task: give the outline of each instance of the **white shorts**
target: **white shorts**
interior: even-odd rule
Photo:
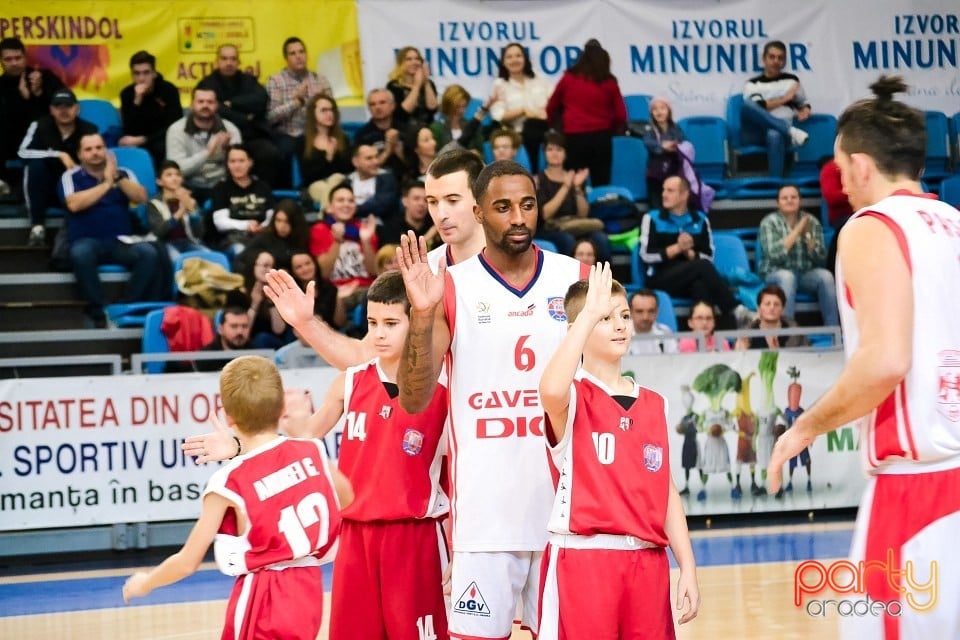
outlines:
[[[540,567],[543,551],[518,551],[514,552],[455,552],[452,560],[451,593],[452,600],[448,623],[451,640],[493,639],[509,639],[514,621],[518,620],[523,628],[537,632]]]

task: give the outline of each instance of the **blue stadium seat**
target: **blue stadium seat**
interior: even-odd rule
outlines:
[[[652,96],[644,94],[633,94],[623,96],[627,113],[627,120],[633,122],[649,122],[650,118],[649,109]]]
[[[558,251],[556,245],[551,241],[543,239],[538,238],[534,238],[533,243],[538,246],[541,250],[546,251],[557,253]]]
[[[743,105],[743,94],[735,94],[728,97],[726,112],[726,121],[728,132],[728,138],[730,146],[730,163],[731,173],[735,175],[737,171],[737,162],[740,156],[747,155],[767,155],[767,149],[765,145],[747,144],[743,141],[741,112]]]
[[[530,172],[531,168],[528,154],[525,147],[521,146],[518,150],[514,160]],[[483,142],[484,154],[484,161],[488,164],[494,161],[492,146],[489,140]]]
[[[646,148],[641,139],[635,137],[615,136],[613,140],[612,151],[611,184],[627,188],[633,195],[636,200],[647,200],[646,174],[648,155]]]
[[[639,251],[639,241],[631,248],[630,255],[630,271],[631,277],[630,282],[624,285],[626,290],[629,294],[644,287],[645,283],[645,266],[640,258]]]
[[[146,190],[148,198],[154,198],[159,190],[156,181],[156,172],[152,158],[145,149],[136,147],[115,147],[110,149],[116,157],[118,165],[129,169],[134,172],[136,178]]]
[[[956,208],[960,208],[960,176],[955,175],[944,179],[940,184],[939,198],[944,202],[948,203]]]
[[[656,321],[669,327],[673,332],[677,332],[678,328],[673,300],[667,293],[661,290],[654,290],[658,301],[658,313]]]
[[[734,178],[725,180],[724,185],[726,197],[732,199],[742,199],[775,198],[779,189],[783,183],[783,179],[772,177],[747,177],[743,178]]]
[[[352,122],[342,121],[340,124],[350,143],[352,144],[357,131],[364,126],[365,122]]]
[[[477,111],[483,104],[483,100],[479,98],[471,98],[465,110],[464,118],[468,120],[474,118]],[[493,123],[488,112],[482,121],[481,126],[484,127],[488,127]]]
[[[727,125],[720,117],[698,116],[681,119],[677,124],[683,132],[685,139],[691,142],[695,149],[694,166],[702,181],[712,185],[722,183],[725,177],[727,162]]]
[[[790,170],[790,179],[805,178],[814,179],[819,187],[819,180],[820,162],[825,158],[833,158],[834,142],[836,136],[837,120],[832,114],[813,114],[806,120],[795,125],[809,134],[809,138],[805,144],[797,149],[796,159]]]
[[[950,174],[950,145],[948,120],[945,114],[935,111],[926,111],[927,147],[925,167],[923,178],[933,190],[937,191],[939,182]]]
[[[954,159],[953,167],[954,173],[960,173],[960,112],[956,112],[950,119],[949,124],[949,131],[951,143],[954,151],[953,159]]]
[[[742,240],[736,235],[716,231],[713,235],[714,251],[714,263],[719,273],[726,277],[739,272],[746,273],[752,273],[746,248]]]
[[[143,326],[143,330],[141,350],[142,353],[169,353],[170,351],[168,342],[161,329],[164,313],[163,308],[149,312],[146,316]],[[163,373],[165,369],[165,362],[151,362],[144,365],[146,373],[151,374],[156,374]]]
[[[122,125],[119,111],[111,102],[101,99],[82,99],[78,101],[80,118],[96,125],[107,146],[110,147],[116,145],[122,134]]]

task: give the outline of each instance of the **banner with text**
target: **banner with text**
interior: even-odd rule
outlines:
[[[209,431],[208,414],[219,407],[217,376],[209,374],[174,374],[170,375],[8,380],[0,381],[0,531],[108,524],[122,522],[186,520],[199,516],[201,491],[217,464],[198,466],[179,451],[184,437]],[[819,439],[785,476],[794,487],[779,498],[751,491],[753,481],[762,488],[774,439],[791,420],[827,390],[843,367],[841,353],[743,352],[628,357],[625,364],[640,384],[661,392],[669,400],[670,464],[676,486],[690,490],[684,505],[691,515],[851,507],[857,505],[865,485],[858,454],[858,432],[850,425]],[[309,389],[317,408],[337,372],[332,367],[283,371],[285,386]],[[330,458],[338,458],[342,424],[325,439]]]
[[[180,89],[182,101],[187,106],[191,89],[214,68],[216,47],[229,43],[237,45],[242,68],[254,74],[264,86],[268,77],[286,66],[281,47],[288,36],[299,36],[306,45],[310,68],[329,78],[336,98],[346,105],[360,105],[362,89],[355,1],[351,0],[326,0],[322,2],[288,0],[281,6],[249,0],[215,0],[201,3],[179,0],[164,2],[88,2],[39,0],[31,3],[6,3],[0,9],[0,37],[19,37],[26,46],[30,64],[49,68],[82,98],[103,98],[119,104],[119,92],[131,82],[129,59],[134,52],[145,49],[157,57],[157,70]]]
[[[201,493],[207,479],[219,466],[218,462],[199,466],[181,452],[180,446],[185,437],[211,431],[208,414],[220,408],[217,375],[206,374],[173,374],[156,376],[137,375],[108,377],[0,380],[0,531],[151,521],[187,520],[199,517]],[[317,408],[338,371],[326,367],[282,371],[285,387],[308,389]],[[339,456],[339,427],[324,440],[332,460]]]
[[[518,41],[529,50],[535,72],[556,82],[590,37],[597,37],[608,51],[623,94],[665,95],[672,101],[676,118],[697,115],[724,116],[727,97],[741,92],[746,79],[762,72],[762,47],[769,40],[783,40],[788,50],[787,70],[797,73],[816,112],[839,114],[849,103],[869,95],[868,87],[881,73],[903,75],[912,89],[907,101],[920,108],[955,113],[960,105],[960,30],[956,3],[950,0],[927,0],[920,9],[905,0],[887,0],[870,4],[868,12],[855,3],[815,0],[804,3],[757,0],[737,0],[729,2],[636,0],[541,0],[481,2],[462,0],[357,0],[365,89],[384,85],[394,63],[393,52],[407,45],[418,46],[429,64],[439,92],[451,84],[462,84],[474,97],[486,99],[496,76],[500,51],[505,44]]]

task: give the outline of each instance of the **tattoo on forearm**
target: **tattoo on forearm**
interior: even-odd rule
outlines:
[[[419,407],[427,401],[436,383],[437,375],[433,370],[432,337],[432,326],[425,327],[411,327],[405,343],[398,373],[398,382],[401,405],[405,407]]]

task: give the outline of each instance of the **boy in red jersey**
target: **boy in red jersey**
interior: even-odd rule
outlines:
[[[181,580],[196,571],[212,540],[221,572],[238,577],[230,596],[222,639],[257,638],[265,636],[314,640],[320,630],[323,595],[321,563],[334,553],[341,523],[340,508],[351,503],[353,492],[343,475],[330,466],[320,441],[284,439],[276,431],[284,406],[284,393],[279,372],[274,364],[263,357],[243,356],[225,365],[220,376],[220,391],[227,422],[237,432],[235,459],[212,475],[204,492],[202,512],[182,549],[149,572],[137,572],[127,580],[122,589],[124,601],[147,595],[155,588]]]
[[[680,625],[696,617],[700,605],[694,558],[681,501],[670,475],[666,399],[620,374],[622,357],[629,350],[632,322],[625,292],[612,278],[608,262],[591,268],[589,280],[572,284],[563,302],[570,329],[545,369],[540,384],[540,395],[547,421],[546,438],[557,492],[548,527],[551,532],[541,573],[540,640],[558,640],[592,637],[676,637],[670,608],[669,567],[665,547],[669,545],[680,567],[676,609],[688,608],[679,619]]]

